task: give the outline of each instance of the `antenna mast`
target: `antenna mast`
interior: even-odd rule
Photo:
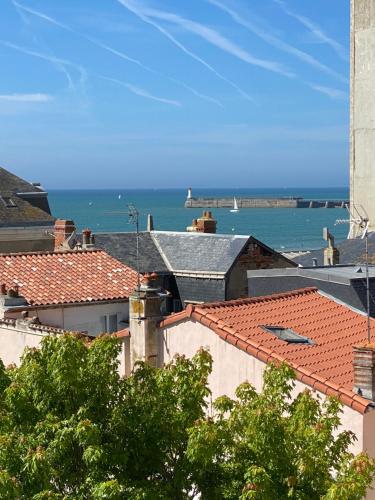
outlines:
[[[356,213],[354,215],[351,211],[346,203],[346,207],[349,212],[350,216],[350,220],[336,220],[336,224],[349,223],[351,226],[351,228],[356,225],[361,235],[361,239],[365,239],[365,262],[366,284],[367,318],[367,334],[368,342],[371,342],[371,326],[370,303],[370,291],[369,268],[369,256],[368,231],[370,222],[366,212],[362,206],[360,206],[365,216],[362,216],[357,208],[353,204],[353,207]]]
[[[128,210],[129,222],[130,224],[134,224],[136,228],[136,255],[137,285],[137,290],[139,295],[140,289],[140,270],[139,247],[139,213],[137,209],[134,204],[133,205],[132,203],[128,205]]]

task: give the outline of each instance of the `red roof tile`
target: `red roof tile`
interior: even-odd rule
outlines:
[[[121,338],[126,338],[130,337],[130,332],[128,328],[126,328],[121,330],[120,330],[112,334],[114,337]]]
[[[326,394],[334,394],[340,398],[344,404],[364,413],[370,404],[368,400],[353,393],[353,346],[367,341],[367,318],[346,306],[320,294],[316,288],[308,288],[264,297],[251,298],[225,302],[190,306],[181,314],[168,317],[160,324],[161,328],[190,317],[207,326],[225,340],[263,361],[277,363],[283,360],[289,363],[295,370],[298,379]],[[261,325],[286,327],[313,341],[315,345],[288,343],[265,331]],[[375,320],[371,320],[373,329],[375,333]]]
[[[89,251],[55,252],[43,252],[0,255],[0,284],[5,283],[8,289],[18,285],[20,295],[24,296],[29,303],[36,306],[88,302],[122,299],[127,299],[137,284],[137,272],[118,261],[102,250],[91,250]]]

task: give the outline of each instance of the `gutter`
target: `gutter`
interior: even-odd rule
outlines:
[[[97,301],[76,302],[72,303],[64,303],[39,305],[33,305],[31,304],[24,306],[7,307],[6,310],[8,312],[17,312],[37,310],[46,309],[59,309],[64,308],[81,306],[100,305],[116,303],[129,303],[129,298],[124,299],[118,298],[120,299],[108,299]]]

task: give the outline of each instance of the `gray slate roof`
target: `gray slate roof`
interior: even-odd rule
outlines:
[[[0,195],[2,192],[13,193],[23,193],[27,192],[29,193],[33,192],[37,193],[41,191],[38,187],[24,180],[1,167],[0,168]]]
[[[233,264],[235,260],[249,239],[249,236],[242,236],[198,233],[170,232],[163,232],[155,231],[150,234],[162,255],[169,270],[173,272],[184,271],[198,272],[227,273]]]
[[[365,241],[361,239],[350,239],[336,245],[340,252],[340,264],[359,264],[365,262]],[[298,264],[308,267],[312,266],[312,259],[317,258],[318,266],[323,266],[324,262],[323,255],[324,249],[319,249],[293,259]],[[375,264],[375,232],[369,233],[369,262]]]
[[[136,248],[136,233],[131,232],[127,233],[95,233],[95,244],[98,248],[102,248],[108,253],[120,261],[134,269],[137,267]],[[159,273],[169,273],[168,269],[161,256],[149,232],[141,232],[139,235],[139,255],[140,273],[147,273],[156,272]]]
[[[0,167],[0,227],[44,226],[48,226],[53,225],[54,219],[49,212],[47,196],[42,192],[40,188],[20,178]],[[18,193],[32,193],[31,197],[23,196],[18,196]],[[12,206],[7,206],[6,200],[11,199]],[[41,193],[40,198],[37,193]]]

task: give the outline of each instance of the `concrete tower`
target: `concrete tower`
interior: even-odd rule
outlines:
[[[375,0],[351,0],[351,126],[350,139],[351,143],[350,160],[350,196],[351,212],[364,217],[368,217],[370,221],[369,231],[375,231]],[[350,237],[358,237],[358,229],[354,223],[350,229]]]

